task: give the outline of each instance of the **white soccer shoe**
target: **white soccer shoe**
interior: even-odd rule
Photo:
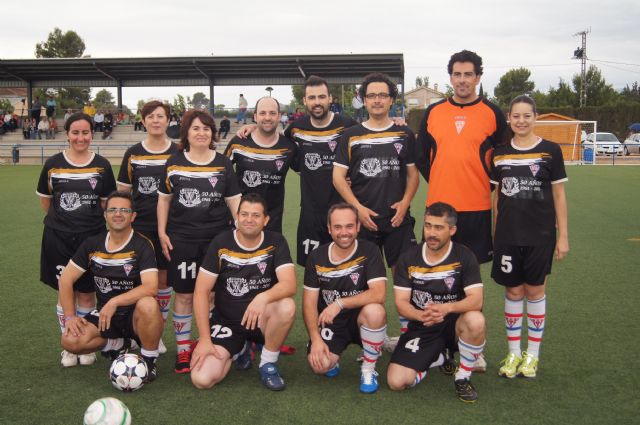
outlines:
[[[85,366],[94,364],[96,361],[96,354],[94,353],[90,353],[88,354],[84,354],[78,355],[78,357],[80,365],[84,365]]]
[[[78,356],[65,350],[64,349],[61,353],[61,365],[66,368],[69,367],[73,367],[77,365],[78,363]]]
[[[382,350],[387,352],[389,353],[393,353],[398,343],[399,338],[398,336],[394,337],[392,337],[386,336],[382,345]]]
[[[476,373],[485,373],[487,369],[487,363],[484,357],[484,354],[480,354],[476,360],[473,366],[473,372]]]
[[[167,348],[164,343],[162,339],[160,339],[158,347],[158,350],[159,354],[164,354],[167,352]]]

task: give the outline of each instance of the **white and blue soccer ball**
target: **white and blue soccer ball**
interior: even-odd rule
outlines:
[[[111,381],[114,387],[122,391],[129,392],[138,390],[143,386],[148,374],[148,369],[146,364],[140,356],[131,353],[127,353],[119,356],[112,364],[109,371]]]
[[[126,405],[116,398],[109,397],[96,400],[88,407],[84,415],[83,425],[131,425],[131,415],[129,410]]]

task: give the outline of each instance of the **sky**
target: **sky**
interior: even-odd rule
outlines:
[[[215,56],[375,53],[404,53],[406,91],[413,88],[417,76],[427,76],[432,87],[435,82],[442,91],[449,80],[446,65],[452,53],[465,49],[477,52],[484,61],[483,89],[490,94],[502,75],[512,68],[524,67],[530,70],[537,89],[544,91],[557,84],[560,78],[570,81],[580,70],[580,61],[570,59],[582,40],[575,33],[589,29],[587,44],[588,65],[597,65],[608,83],[618,90],[640,79],[640,0],[614,0],[604,3],[592,0],[568,2],[545,0],[534,2],[495,0],[426,1],[422,0],[369,1],[325,0],[318,2],[279,0],[208,1],[192,0],[188,2],[157,0],[64,1],[58,2],[31,0],[28,7],[12,7],[0,29],[0,60],[34,58],[35,44],[45,40],[54,27],[76,31],[86,43],[85,54],[98,58],[112,57]],[[176,88],[123,88],[123,103],[133,109],[139,99],[157,98],[171,100],[178,93],[191,96],[197,90],[208,94],[208,87],[180,87]],[[247,87],[215,87],[215,103],[236,107],[239,93],[244,93],[250,104],[266,93],[263,86]],[[292,99],[290,86],[274,86],[273,96],[285,104]]]

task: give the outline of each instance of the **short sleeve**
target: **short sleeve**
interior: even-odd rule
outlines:
[[[466,248],[461,246],[462,250],[461,256],[462,262],[462,285],[464,289],[472,285],[482,284],[482,280],[480,272],[480,268],[477,260],[473,252]]]
[[[127,149],[123,158],[118,175],[117,182],[123,185],[130,186],[132,185],[132,177],[130,174],[130,164],[131,150]]]
[[[157,265],[156,260],[155,251],[151,242],[147,239],[143,239],[140,245],[140,251],[136,253],[139,267],[140,273],[142,273],[147,270],[153,269],[157,269]]]
[[[563,156],[561,148],[556,144],[551,141],[553,147],[552,151],[551,172],[551,179],[552,183],[558,183],[563,182],[567,180],[566,170],[565,169]]]
[[[319,250],[315,250],[312,254],[308,256],[305,268],[304,277],[304,287],[315,290],[319,288],[319,285],[317,273],[315,265],[316,261],[315,260],[316,255],[313,254]]]
[[[334,165],[340,166],[344,168],[349,168],[350,163],[349,162],[348,147],[349,141],[349,137],[347,134],[343,133],[339,139],[334,160]]]
[[[369,248],[369,252],[367,253],[368,263],[367,261],[366,277],[367,283],[376,280],[383,278],[386,280],[386,268],[383,261],[381,253],[378,248],[370,244]]]
[[[406,130],[407,137],[407,150],[408,154],[406,160],[407,165],[416,165],[416,141],[414,133],[407,126]]]
[[[396,265],[394,276],[394,287],[401,289],[411,289],[411,283],[408,270],[407,253],[406,254],[401,256]]]
[[[293,264],[288,244],[285,238],[282,235],[278,234],[278,239],[276,244],[276,248],[274,254],[274,268],[277,270],[281,266],[288,264]]]
[[[499,179],[498,170],[495,164],[495,158],[496,150],[494,149],[491,154],[490,163],[490,167],[489,178],[491,183],[495,185],[499,185]]]
[[[205,255],[202,260],[201,269],[203,269],[211,274],[217,275],[220,273],[218,252],[219,248],[219,245],[217,241],[220,237],[216,237],[210,243]]]
[[[49,185],[49,171],[50,167],[46,162],[40,175],[38,182],[37,189],[37,193],[42,196],[48,197],[52,197],[53,194]]]
[[[223,155],[230,159],[233,164],[233,152],[234,146],[238,141],[239,140],[237,136],[234,136],[229,142],[226,147]]]
[[[231,161],[227,158],[225,158],[225,192],[224,197],[229,198],[234,197],[242,193],[239,185],[237,176],[233,168]]]
[[[172,194],[172,185],[169,179],[168,174],[168,169],[170,165],[171,161],[169,159],[165,164],[164,168],[163,169],[161,180],[159,185],[158,192],[162,194],[168,195]]]
[[[71,260],[76,266],[84,271],[88,270],[90,265],[89,262],[89,254],[91,250],[90,245],[91,247],[91,240],[94,238],[90,238],[85,240],[74,254]]]
[[[104,161],[106,162],[104,169],[104,176],[103,174],[104,181],[102,193],[99,195],[103,198],[105,198],[109,195],[116,190],[116,184],[115,179],[112,168],[109,162],[105,159]]]

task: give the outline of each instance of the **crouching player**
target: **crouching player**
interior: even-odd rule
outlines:
[[[153,246],[150,241],[131,229],[135,216],[131,194],[122,192],[113,192],[106,200],[105,217],[108,230],[86,240],[71,259],[60,278],[60,296],[65,318],[65,330],[61,341],[64,349],[75,354],[84,354],[100,350],[113,356],[123,350],[127,339],[135,339],[141,345],[141,354],[149,370],[147,382],[153,381],[157,376],[156,361],[158,357],[158,346],[163,327],[163,320],[155,298],[158,288],[158,273]],[[73,284],[87,271],[92,272],[97,298],[97,309],[82,318],[76,316],[73,289]]]
[[[485,320],[481,311],[483,300],[483,286],[478,263],[471,250],[450,240],[456,231],[457,214],[454,208],[444,203],[434,203],[426,209],[424,220],[424,242],[400,255],[394,279],[395,300],[399,314],[409,319],[408,331],[401,336],[388,368],[387,381],[391,390],[400,390],[414,386],[423,379],[429,366],[436,361],[445,348],[457,343],[460,354],[460,366],[455,375],[455,387],[458,398],[465,402],[476,402],[477,392],[471,384],[470,379],[475,360],[481,355],[485,344]]]
[[[356,239],[360,229],[357,208],[345,203],[330,206],[327,219],[329,233],[333,241],[316,249],[309,254],[304,277],[303,314],[310,340],[308,352],[308,363],[315,373],[335,377],[339,372],[339,356],[351,342],[363,346],[363,362],[361,367],[360,392],[373,394],[378,388],[376,365],[386,333],[386,313],[384,307],[386,288],[386,270],[378,247],[368,241]]]
[[[213,239],[204,258],[196,280],[194,296],[194,311],[200,338],[191,358],[191,380],[198,389],[210,388],[224,379],[229,370],[233,359],[242,354],[246,339],[263,345],[259,367],[261,381],[270,390],[284,390],[285,384],[276,365],[282,344],[290,331],[295,317],[295,303],[293,297],[296,291],[295,271],[287,242],[281,234],[264,230],[269,220],[266,203],[259,195],[250,193],[242,197],[238,209],[237,230],[225,231]],[[215,307],[209,319],[209,297],[215,285]]]

